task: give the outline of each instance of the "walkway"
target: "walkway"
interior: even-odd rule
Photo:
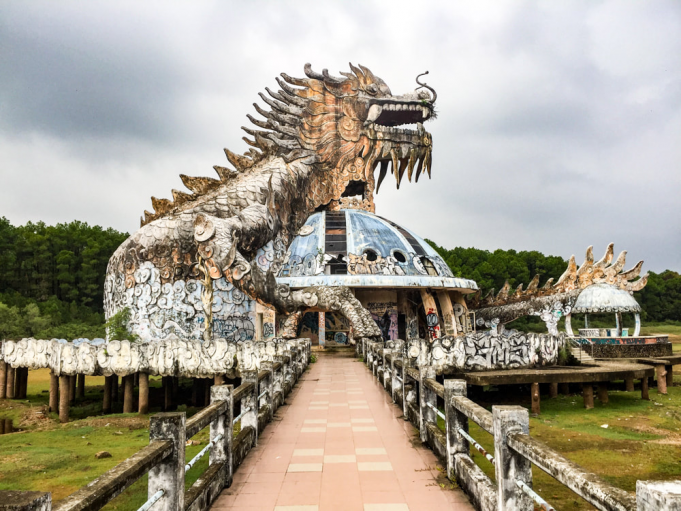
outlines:
[[[235,474],[233,485],[222,493],[213,506],[212,510],[324,511],[328,510],[359,511],[429,511],[449,509],[468,510],[474,509],[461,490],[445,489],[452,487],[436,467],[441,466],[432,452],[421,445],[413,427],[402,419],[402,413],[362,363],[349,356],[320,353],[317,360],[303,376],[287,400],[290,404],[279,409],[274,420],[259,437],[259,445],[250,452]]]

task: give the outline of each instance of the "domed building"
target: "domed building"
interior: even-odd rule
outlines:
[[[471,280],[454,277],[448,266],[432,247],[412,231],[363,209],[343,209],[336,211],[321,211],[311,215],[290,246],[276,282],[298,289],[310,286],[346,286],[353,290],[354,295],[371,313],[386,340],[436,337],[470,331],[473,323],[468,316],[463,295],[477,291],[477,284]],[[349,322],[339,314],[309,311],[304,314],[298,326],[299,336],[312,338],[314,345],[330,346],[348,344],[352,334]]]

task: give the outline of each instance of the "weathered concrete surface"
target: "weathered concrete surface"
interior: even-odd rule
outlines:
[[[467,454],[457,454],[454,458],[454,470],[457,475],[456,478],[457,483],[466,493],[472,502],[476,509],[483,511],[496,511],[498,501],[496,487],[489,478]]]
[[[681,511],[681,482],[677,481],[637,481],[636,490],[637,500],[637,511]]]
[[[209,508],[210,504],[215,501],[225,486],[224,481],[228,474],[228,469],[226,463],[215,463],[210,466],[185,493],[184,499],[185,503],[184,511],[203,511]]]
[[[49,511],[51,508],[51,493],[32,491],[0,491],[0,511]]]

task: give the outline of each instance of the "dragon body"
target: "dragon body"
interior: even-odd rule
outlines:
[[[381,337],[377,326],[349,289],[340,287],[313,287],[293,291],[276,283],[275,276],[285,261],[286,249],[313,211],[339,209],[351,200],[373,211],[373,196],[390,170],[399,186],[404,177],[418,179],[423,172],[430,174],[432,155],[432,137],[421,124],[434,117],[435,91],[423,84],[410,94],[394,96],[384,81],[362,65],[339,77],[314,72],[309,65],[305,66],[306,78],[294,78],[282,73],[278,90],[259,95],[269,109],[254,105],[262,120],[248,115],[255,128],[242,128],[251,136],[243,138],[252,148],[243,156],[224,149],[232,168],[214,166],[217,178],[179,176],[191,193],[173,190],[173,200],[152,198],[153,213],[146,211],[140,228],[119,247],[109,262],[105,284],[105,310],[108,318],[127,306],[134,313],[129,326],[143,339],[161,339],[171,334],[184,338],[212,338],[215,321],[223,321],[222,332],[242,332],[236,324],[244,318],[219,313],[254,300],[286,316],[308,309],[340,312],[349,319],[356,337]],[[400,129],[402,124],[417,124],[416,130]]]

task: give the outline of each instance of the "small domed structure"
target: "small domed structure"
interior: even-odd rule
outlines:
[[[440,324],[447,335],[454,335],[471,328],[463,295],[478,290],[477,284],[472,280],[455,277],[445,262],[430,245],[413,232],[386,219],[361,209],[342,209],[337,211],[322,211],[312,214],[291,244],[277,279],[278,283],[297,289],[313,286],[346,286],[351,288],[364,307],[370,310],[385,339],[405,339],[440,336]],[[307,312],[299,328],[300,334],[322,344],[346,344],[350,327],[343,318],[334,313]]]
[[[574,336],[571,325],[571,313],[593,314],[602,313],[614,313],[616,318],[616,330],[617,336],[622,335],[622,328],[621,313],[634,313],[635,317],[635,329],[634,336],[638,336],[640,331],[640,315],[641,307],[629,291],[620,288],[613,285],[602,283],[597,283],[589,286],[580,292],[570,313],[566,318],[566,329],[569,335]],[[593,334],[590,329],[586,328],[580,330],[580,334]]]

